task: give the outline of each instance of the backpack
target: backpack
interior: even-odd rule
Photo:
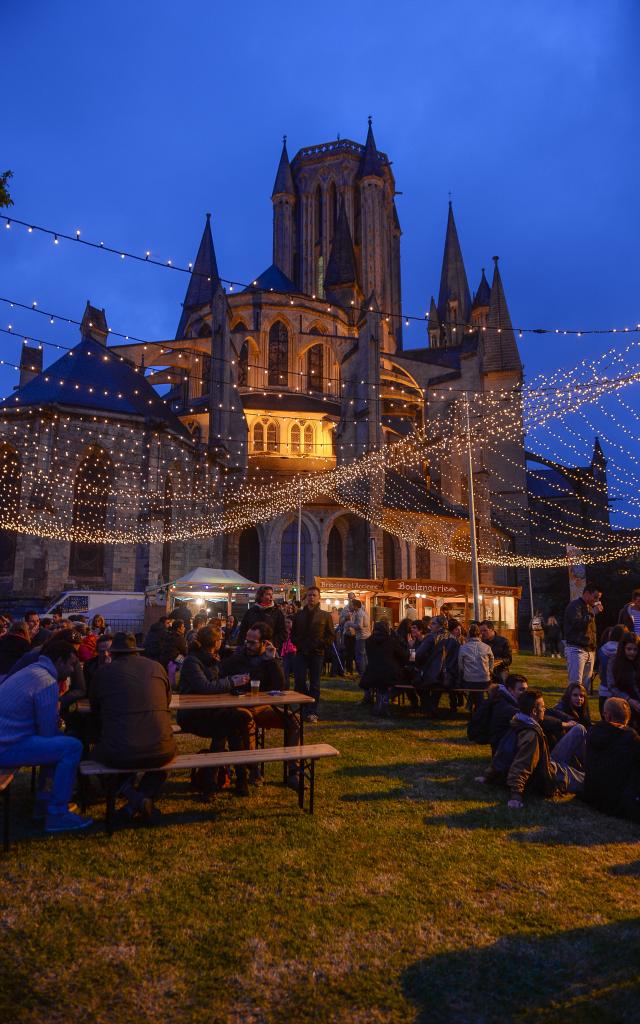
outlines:
[[[491,740],[490,733],[490,727],[494,701],[488,698],[481,701],[481,702],[467,724],[467,736],[470,741],[481,744],[489,744]]]
[[[509,769],[514,759],[517,750],[518,732],[514,728],[509,728],[499,743],[495,753],[491,764],[492,772],[497,775],[501,775],[505,780]]]

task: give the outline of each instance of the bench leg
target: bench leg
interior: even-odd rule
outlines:
[[[32,795],[36,792],[37,779],[38,767],[34,765],[31,769],[30,791]]]
[[[315,778],[315,761],[311,759],[310,766],[310,789],[309,808],[309,812],[312,816],[314,812],[314,800]]]
[[[306,762],[303,759],[300,764],[300,768],[298,776],[298,801],[300,809],[304,809],[305,777]]]
[[[11,809],[10,804],[10,794],[11,784],[9,784],[3,792],[3,852],[7,853],[10,848],[10,813]]]
[[[109,836],[113,835],[113,828],[115,809],[115,803],[117,783],[117,775],[108,775],[106,779],[106,831]]]
[[[80,810],[83,815],[86,814],[87,808],[87,782],[86,777],[79,771],[78,778],[78,794],[80,806]]]

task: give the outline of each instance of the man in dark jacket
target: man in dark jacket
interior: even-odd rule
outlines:
[[[598,810],[606,814],[625,817],[640,823],[640,736],[628,726],[630,711],[628,704],[620,698],[608,698],[603,709],[604,720],[594,725],[587,735],[584,799]]]
[[[434,616],[429,623],[429,633],[416,650],[415,664],[420,673],[416,686],[423,710],[429,715],[434,716],[438,710],[442,687],[455,686],[457,679],[458,659],[460,644],[448,631],[448,620],[443,616]]]
[[[509,642],[507,638],[500,635],[496,632],[494,622],[490,620],[485,620],[480,625],[480,632],[482,641],[490,647],[494,656],[493,679],[498,682],[503,682],[507,675],[509,667],[512,662],[512,650]]]
[[[640,635],[640,589],[635,589],[632,593],[631,601],[622,608],[618,618],[618,623],[625,626],[636,635]]]
[[[95,674],[89,694],[92,711],[99,716],[99,741],[94,751],[94,759],[110,766],[136,769],[159,768],[175,756],[176,750],[169,707],[171,695],[167,673],[159,663],[140,656],[134,635],[130,633],[116,633],[110,650],[111,662],[102,666]],[[127,821],[138,814],[147,821],[152,819],[155,801],[168,773],[160,771],[146,771],[138,785],[134,785],[135,775],[127,777],[120,791],[128,800],[124,813]]]
[[[248,609],[241,622],[238,637],[238,642],[243,643],[249,629],[258,622],[264,622],[270,625],[272,632],[272,638],[275,648],[279,651],[285,639],[286,634],[285,621],[282,610],[274,603],[272,586],[264,585],[259,587],[256,593],[256,603]]]
[[[318,721],[318,706],[320,698],[320,679],[326,648],[331,646],[335,641],[335,632],[331,614],[322,610],[320,606],[321,597],[319,589],[314,586],[307,589],[305,605],[294,617],[291,638],[297,652],[294,661],[294,671],[295,689],[299,692],[309,694],[314,700],[314,705],[304,705],[304,716],[307,721],[314,723]]]
[[[493,754],[496,750],[501,739],[507,732],[513,716],[519,711],[518,700],[520,696],[528,687],[528,682],[525,676],[517,674],[509,674],[506,679],[504,684],[499,684],[496,691],[488,698],[493,701],[490,722],[490,743]]]
[[[171,621],[168,615],[163,615],[155,622],[150,627],[144,639],[144,652],[145,656],[154,660],[160,660],[160,654],[164,639],[168,632],[168,625]]]
[[[601,593],[595,584],[587,583],[584,588],[583,595],[570,603],[565,610],[564,622],[565,655],[567,660],[568,684],[581,683],[589,692],[593,671],[597,644],[595,616],[602,608],[600,601]]]

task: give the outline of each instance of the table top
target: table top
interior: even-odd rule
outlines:
[[[313,697],[290,690],[279,692],[271,692],[261,691],[258,695],[244,694],[185,695],[175,694],[171,696],[170,710],[202,709],[252,708],[268,706],[275,707],[285,707],[313,703]],[[77,701],[77,710],[81,713],[90,713],[90,705],[88,699]]]

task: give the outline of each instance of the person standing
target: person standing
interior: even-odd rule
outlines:
[[[352,603],[354,608],[352,620],[355,632],[355,659],[357,671],[362,676],[366,670],[367,664],[366,641],[371,635],[370,619],[365,607],[358,599],[354,599]]]
[[[565,655],[567,661],[568,683],[581,683],[589,693],[594,668],[596,645],[596,628],[595,615],[603,610],[600,603],[601,593],[596,584],[586,583],[582,596],[577,598],[567,606],[564,616]]]
[[[275,647],[279,651],[286,637],[285,623],[283,612],[274,602],[274,596],[273,586],[263,585],[256,590],[256,601],[245,613],[241,622],[237,640],[238,644],[243,644],[249,629],[259,622],[266,623],[272,628],[272,641]]]
[[[634,589],[631,597],[631,601],[621,609],[618,619],[618,623],[627,627],[628,630],[640,636],[640,589]]]
[[[291,639],[297,650],[294,662],[295,691],[310,694],[314,701],[313,705],[304,705],[302,710],[307,721],[314,723],[318,721],[318,706],[320,698],[320,680],[325,648],[335,642],[335,633],[330,613],[323,611],[320,606],[321,597],[319,589],[314,586],[307,590],[305,605],[294,617]]]
[[[128,800],[123,814],[127,821],[138,815],[144,821],[152,821],[155,801],[168,774],[159,770],[177,754],[170,712],[171,693],[167,673],[161,664],[141,655],[134,634],[119,632],[114,635],[110,652],[111,662],[103,665],[96,671],[89,693],[91,711],[99,717],[99,740],[92,754],[95,760],[114,768],[153,769],[144,772],[139,784],[135,786],[135,771],[126,778],[119,792]]]
[[[530,627],[533,643],[533,650],[534,656],[543,656],[545,652],[545,633],[544,629],[545,623],[542,615],[539,611],[535,611],[530,623]]]
[[[560,649],[561,629],[559,622],[555,615],[550,615],[547,619],[544,625],[544,639],[546,652],[552,659],[561,657]]]

